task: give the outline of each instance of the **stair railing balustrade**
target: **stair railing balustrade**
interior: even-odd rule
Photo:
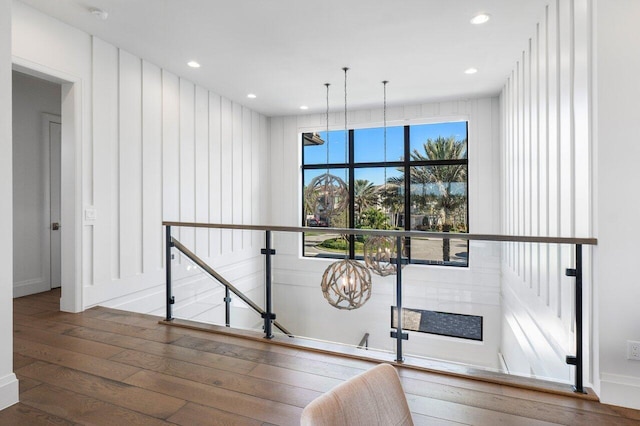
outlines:
[[[272,325],[291,337],[294,335],[276,321],[276,315],[272,310],[272,257],[278,253],[272,248],[271,232],[283,232],[304,233],[318,228],[224,224],[215,224],[166,221],[162,223],[166,228],[166,321],[173,321],[172,307],[175,303],[175,298],[172,293],[172,284],[171,249],[175,248],[200,267],[209,275],[225,286],[225,325],[230,326],[230,292],[234,293],[262,317],[264,321],[264,338],[273,339]],[[200,228],[253,231],[263,231],[265,235],[265,247],[260,251],[265,257],[265,309],[261,308],[170,234],[173,227]],[[471,234],[459,233],[454,236],[459,240],[549,244],[570,244],[575,246],[575,264],[573,268],[567,268],[565,274],[576,279],[574,299],[576,355],[566,355],[566,363],[576,367],[574,391],[578,393],[585,393],[583,379],[583,271],[582,258],[583,245],[597,245],[596,238],[581,238]],[[340,235],[368,235],[396,237],[397,253],[403,253],[403,238],[427,238],[450,239],[453,234],[437,232],[334,228],[322,228],[322,233],[334,233]],[[396,257],[396,308],[397,315],[395,331],[391,331],[390,336],[396,340],[396,362],[403,363],[403,340],[408,340],[408,334],[403,331],[402,316],[402,255]]]

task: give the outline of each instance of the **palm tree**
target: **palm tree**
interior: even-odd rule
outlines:
[[[378,190],[381,194],[381,205],[393,216],[392,226],[397,227],[399,224],[399,216],[404,210],[404,196],[400,193],[399,188],[403,187],[404,182],[397,182],[397,178],[392,177],[388,179],[386,184]]]
[[[453,211],[466,202],[466,197],[453,193],[452,189],[455,183],[466,181],[467,175],[466,165],[457,164],[453,165],[411,167],[411,181],[423,184],[423,196],[426,197],[426,184],[434,184],[438,190],[438,195],[436,207],[441,209],[444,217],[443,231],[448,232],[452,226]],[[466,155],[466,140],[457,140],[452,136],[445,138],[439,136],[434,140],[428,139],[423,145],[424,154],[415,148],[411,154],[411,161],[438,160],[451,160],[464,159]],[[450,252],[449,239],[443,239],[443,261],[450,261]]]
[[[363,210],[373,206],[377,200],[377,192],[376,188],[373,183],[365,179],[356,179],[354,186],[354,206],[358,216],[359,217]]]
[[[465,182],[467,177],[467,165],[459,164],[452,165],[418,166],[410,166],[410,183],[422,185],[422,194],[417,200],[418,204],[425,206],[428,199],[435,196],[436,202],[434,207],[440,210],[444,218],[443,231],[447,232],[452,228],[453,212],[466,203],[466,196],[455,193],[455,183]],[[410,153],[411,161],[457,160],[466,158],[467,140],[458,140],[453,136],[445,138],[440,136],[433,140],[428,138],[422,147],[422,152],[417,149]],[[445,239],[443,243],[443,261],[450,261],[449,239]],[[404,175],[388,179],[389,183],[402,185],[404,181]],[[400,167],[398,171],[405,172]]]

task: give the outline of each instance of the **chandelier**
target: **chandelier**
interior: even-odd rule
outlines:
[[[368,269],[360,263],[355,260],[348,258],[348,244],[346,250],[344,259],[333,263],[326,269],[322,277],[321,283],[321,287],[323,295],[330,305],[338,309],[351,310],[359,308],[367,302],[371,296],[371,275]],[[347,149],[348,126],[347,125],[347,74],[348,68],[343,68],[344,74],[344,91],[345,95],[344,110],[345,150]],[[327,108],[327,129],[328,127],[328,106]],[[349,241],[348,237],[344,238]]]
[[[402,255],[397,253],[397,245],[392,237],[384,236],[369,236],[365,241],[363,249],[364,251],[364,260],[367,267],[374,273],[381,276],[386,276],[396,274],[396,265],[393,260]],[[387,110],[386,93],[386,86],[389,82],[385,80],[383,84],[384,101],[383,105],[384,141],[384,162],[387,163],[387,127],[386,114]],[[384,183],[383,196],[387,196],[387,175],[385,166],[384,173]]]

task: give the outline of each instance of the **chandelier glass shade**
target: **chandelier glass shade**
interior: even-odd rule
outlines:
[[[357,261],[350,259],[346,259],[332,263],[326,270],[322,276],[321,286],[323,295],[328,302],[336,308],[344,310],[352,310],[360,307],[370,299],[371,295],[371,275],[368,269]]]

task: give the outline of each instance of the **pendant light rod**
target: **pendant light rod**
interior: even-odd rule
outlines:
[[[349,69],[348,67],[343,67],[342,69],[344,72],[344,133],[345,155],[344,159],[346,163],[349,161],[348,154],[348,135],[347,112],[347,73]],[[354,240],[355,236],[345,236],[347,243],[345,251],[345,260],[349,258],[349,254],[351,250],[351,244]],[[348,175],[349,171],[346,168],[345,173],[345,182],[349,182]],[[353,185],[356,183],[352,182],[349,184]],[[351,189],[350,194],[352,194],[353,189]]]
[[[326,136],[325,134],[327,146],[326,164],[328,165],[330,161],[329,152],[329,91],[330,83],[325,83],[326,91]],[[327,167],[327,174],[329,173],[329,169]]]
[[[386,87],[387,89],[388,80],[382,81],[383,87],[383,133],[383,138],[384,146],[383,148],[384,152],[384,162],[387,163],[387,94]],[[387,188],[387,169],[385,166],[384,171],[384,195],[387,196],[386,190]]]

